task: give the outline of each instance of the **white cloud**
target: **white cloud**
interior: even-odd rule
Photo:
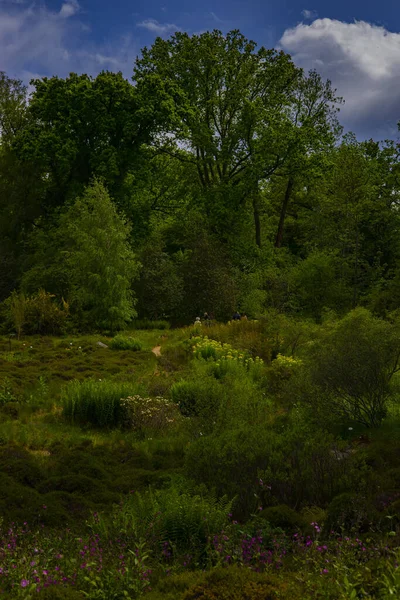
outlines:
[[[303,18],[307,20],[311,20],[316,18],[318,16],[316,11],[314,10],[303,9],[301,15],[302,13]]]
[[[165,23],[160,23],[154,19],[150,18],[138,23],[137,22],[137,26],[147,29],[149,31],[158,35],[163,35],[167,34],[172,33],[180,29],[175,24]]]
[[[123,72],[126,77],[131,77],[134,62],[138,49],[130,36],[111,40],[106,44],[94,44],[90,38],[90,28],[75,17],[80,9],[77,0],[65,0],[58,11],[49,10],[45,5],[17,6],[0,3],[0,71],[4,70],[8,75],[21,78],[27,83],[30,76],[51,76],[56,74],[62,77],[67,75],[72,71],[80,73],[84,72],[93,75],[104,69]]]
[[[347,102],[341,111],[341,120],[347,129],[353,129],[360,135],[383,137],[394,136],[396,129],[396,124],[400,117],[400,87],[398,83],[400,76],[400,33],[389,32],[385,28],[362,21],[347,23],[326,18],[317,20],[307,25],[302,23],[291,29],[285,31],[280,41],[281,47],[292,55],[296,63],[306,69],[315,68],[323,76],[332,80],[333,85]]]
[[[80,7],[77,1],[75,0],[67,0],[67,1],[63,3],[59,14],[60,14],[61,17],[68,18],[74,15],[79,11]]]

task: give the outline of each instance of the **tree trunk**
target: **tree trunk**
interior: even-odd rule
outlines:
[[[283,240],[284,224],[288,206],[289,204],[293,187],[293,181],[291,177],[289,177],[282,206],[281,205],[280,217],[277,234],[275,242],[275,247],[280,248]]]

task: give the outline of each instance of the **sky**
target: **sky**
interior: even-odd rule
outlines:
[[[340,120],[346,131],[354,131],[359,139],[373,138],[379,140],[398,137],[397,123],[400,119],[400,3],[395,0],[337,0],[328,2],[320,0],[204,0],[197,2],[185,0],[0,0],[0,70],[27,83],[34,77],[58,75],[64,77],[73,72],[95,75],[102,70],[122,71],[127,78],[131,78],[135,58],[143,47],[151,45],[157,36],[167,37],[180,29],[191,34],[214,29],[225,32],[237,28],[247,37],[268,48],[277,47],[291,54],[296,64],[307,70],[315,68],[325,79],[329,78],[337,92],[346,101],[340,112]]]

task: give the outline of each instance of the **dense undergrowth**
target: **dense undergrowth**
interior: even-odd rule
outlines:
[[[397,406],[397,381],[387,340],[395,347],[396,323],[385,329],[385,348],[369,335],[381,336],[380,324],[364,311],[356,311],[341,321],[317,326],[273,314],[258,321],[168,330],[135,330],[134,335],[142,349],[123,349],[107,337],[25,337],[0,339],[0,593],[6,598],[88,598],[109,600],[127,598],[203,599],[390,598],[400,595],[399,551],[400,525],[400,416]],[[344,410],[352,400],[375,410],[361,385],[353,397],[357,361],[349,373],[341,365],[342,389],[348,395],[344,408],[335,395],[334,367],[322,386],[323,364],[316,359],[315,348],[329,348],[329,357],[346,348],[346,363],[354,364],[346,333],[362,348],[363,366],[377,358],[367,350],[380,348],[380,371],[368,373],[370,389],[385,391],[378,404],[379,425],[366,423],[352,410]],[[161,344],[161,356],[157,357],[150,350]],[[133,339],[131,332],[124,332],[122,339]]]

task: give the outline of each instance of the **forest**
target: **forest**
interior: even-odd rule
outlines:
[[[104,71],[94,77],[80,73],[32,80],[29,86],[0,72],[0,597],[45,600],[115,600],[143,598],[150,600],[351,600],[400,598],[400,145],[395,140],[359,140],[340,125],[341,96],[315,71],[303,72],[284,51],[259,47],[236,30],[225,34],[216,30],[195,35],[178,32],[167,39],[158,38],[136,58],[131,82],[120,73]]]

